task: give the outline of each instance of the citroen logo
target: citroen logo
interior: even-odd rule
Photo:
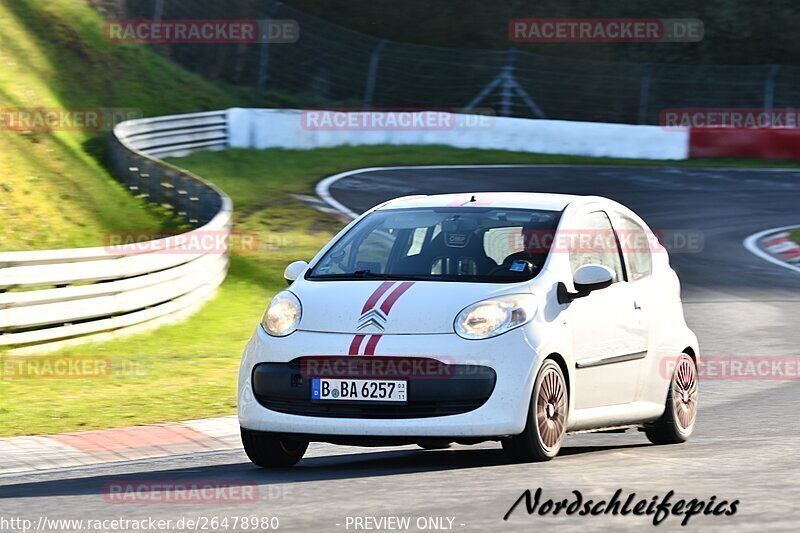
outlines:
[[[371,309],[360,317],[358,325],[356,329],[361,330],[366,328],[372,326],[381,331],[385,331],[385,324],[387,317],[378,309]]]

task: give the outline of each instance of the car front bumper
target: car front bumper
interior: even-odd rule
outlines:
[[[432,377],[409,378],[408,406],[394,405],[385,409],[365,402],[346,408],[328,402],[312,404],[305,396],[311,376],[302,370],[302,362],[312,357],[331,356],[332,360],[348,357],[348,349],[354,335],[298,331],[284,338],[271,337],[259,326],[244,351],[239,377],[238,406],[240,426],[252,430],[325,436],[424,437],[493,437],[518,434],[524,429],[532,387],[540,362],[522,327],[494,338],[482,340],[466,340],[454,334],[418,335],[382,335],[374,359],[397,359],[419,358],[441,362],[449,370]],[[391,376],[375,376],[374,379],[396,379]],[[451,407],[460,401],[460,407],[453,411]],[[270,404],[270,398],[282,401]],[[436,398],[441,409],[436,410]]]

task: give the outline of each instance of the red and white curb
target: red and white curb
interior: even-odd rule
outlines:
[[[50,435],[15,437],[0,439],[0,475],[78,467],[202,453],[219,452],[241,448],[238,420],[236,416],[223,417],[188,421]]]
[[[778,265],[800,272],[800,245],[790,238],[790,230],[800,229],[800,225],[795,225],[771,229],[760,232],[750,236],[744,241],[744,246],[751,252],[765,260]]]

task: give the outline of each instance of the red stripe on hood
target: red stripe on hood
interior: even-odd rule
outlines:
[[[372,293],[365,303],[361,313],[362,315],[369,310],[373,308],[380,298],[393,286],[395,282],[386,281],[379,285],[377,289]]]
[[[381,306],[380,309],[384,314],[388,316],[393,306],[396,302],[415,282],[403,282],[396,287],[384,301]]]
[[[358,334],[353,339],[350,346],[349,351],[349,355],[358,355],[359,353],[360,347],[366,335]]]
[[[364,353],[364,355],[373,356],[377,345],[381,338],[381,335],[372,335],[367,343]]]

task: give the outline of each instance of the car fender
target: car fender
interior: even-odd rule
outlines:
[[[573,339],[570,327],[564,319],[564,311],[568,306],[558,302],[556,283],[545,283],[551,285],[551,289],[545,292],[540,300],[539,308],[533,320],[526,327],[526,340],[535,350],[537,355],[530,371],[526,393],[529,398],[532,394],[534,381],[544,360],[551,357],[560,358],[563,363],[563,369],[569,388],[574,382],[574,375],[575,367],[572,346]],[[574,395],[571,388],[568,397],[568,419],[574,408]],[[547,277],[541,281],[547,282]]]
[[[692,350],[695,361],[699,363],[700,350],[696,334],[684,323],[681,313],[680,319],[663,324],[654,331],[651,340],[651,346],[647,365],[645,369],[642,396],[642,400],[660,403],[665,403],[676,360],[688,348]]]

